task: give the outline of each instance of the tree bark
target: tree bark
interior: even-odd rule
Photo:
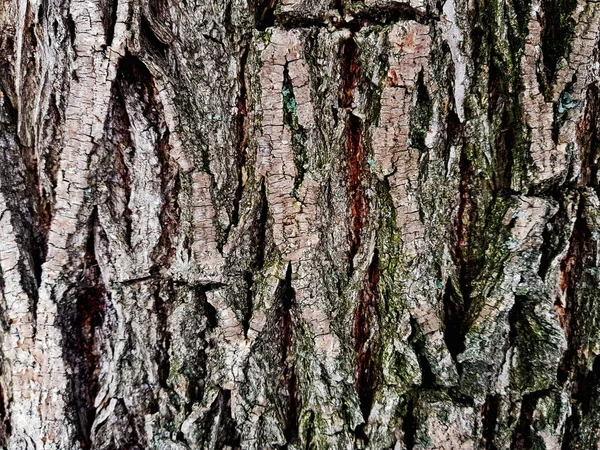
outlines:
[[[598,174],[600,110],[599,75],[600,3],[583,0],[444,0],[204,0],[5,0],[0,5],[0,310],[1,326],[0,447],[13,450],[130,449],[505,449],[588,450],[600,446],[600,324],[599,271],[600,207]]]

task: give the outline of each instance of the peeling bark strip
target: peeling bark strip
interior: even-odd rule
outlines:
[[[598,178],[600,99],[600,3],[583,0],[486,1],[482,0],[273,0],[180,3],[172,0],[15,0],[0,2],[0,394],[0,447],[12,450],[342,449],[588,450],[600,447],[600,310],[598,306],[600,211]]]
[[[373,141],[375,166],[380,176],[389,178],[396,215],[397,224],[402,233],[405,250],[410,256],[415,256],[423,235],[423,226],[420,222],[417,202],[415,197],[418,173],[418,151],[409,140],[410,130],[410,113],[413,102],[412,97],[420,78],[425,85],[428,81],[428,59],[431,43],[428,26],[413,22],[397,24],[392,27],[388,38],[391,51],[388,72],[381,100],[380,126],[375,128]]]
[[[301,41],[299,32],[273,30],[268,45],[262,54],[263,67],[260,72],[262,90],[261,97],[263,120],[262,136],[258,139],[257,174],[265,177],[268,202],[274,218],[273,231],[275,243],[287,261],[298,261],[306,251],[317,244],[318,237],[314,229],[314,221],[316,217],[316,199],[319,185],[307,174],[300,178],[296,162],[299,158],[295,156],[293,134],[312,125],[314,120],[310,98],[309,75],[308,68],[304,60],[304,47]]]

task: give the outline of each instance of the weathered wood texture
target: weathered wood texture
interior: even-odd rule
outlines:
[[[600,447],[600,311],[598,259],[600,232],[598,169],[600,110],[599,73],[600,3],[582,0],[408,0],[90,0],[5,0],[0,3],[0,446],[10,450],[233,449],[505,449],[588,450]]]

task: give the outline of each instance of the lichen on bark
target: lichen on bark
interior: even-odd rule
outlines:
[[[459,449],[588,449],[600,446],[600,335],[598,331],[598,252],[599,219],[598,158],[600,5],[586,0],[481,1],[449,0],[217,0],[210,2],[98,0],[15,0],[0,5],[0,447],[12,450],[262,448]]]

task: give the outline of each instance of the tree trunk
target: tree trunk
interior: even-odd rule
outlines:
[[[0,311],[1,320],[0,445],[10,450],[233,449],[592,449],[600,446],[600,394],[599,201],[600,111],[599,73],[600,3],[583,0],[444,0],[250,0],[5,0],[0,3]]]

